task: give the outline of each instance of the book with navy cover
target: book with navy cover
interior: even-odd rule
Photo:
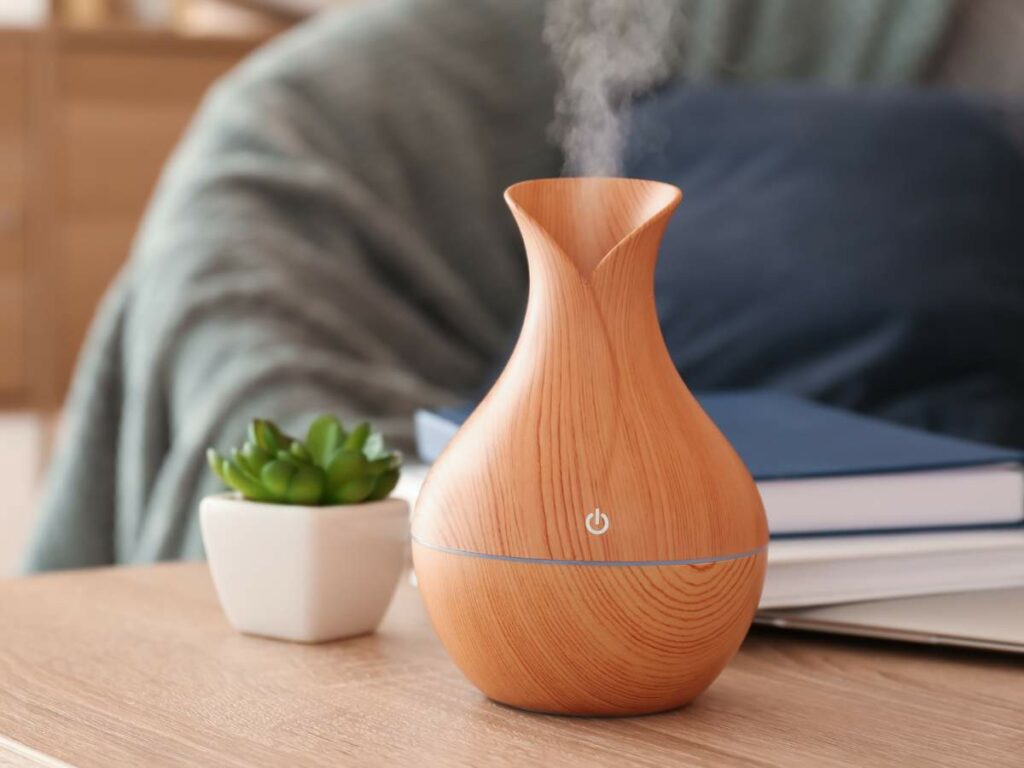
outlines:
[[[1024,452],[986,445],[894,424],[776,392],[748,391],[697,395],[699,402],[744,460],[758,484],[773,536],[1019,525],[1024,521]],[[469,406],[416,413],[417,446],[420,457],[428,463],[436,459],[473,408]]]

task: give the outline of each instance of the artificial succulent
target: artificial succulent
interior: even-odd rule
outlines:
[[[400,452],[387,450],[381,435],[364,422],[348,433],[336,416],[325,414],[316,419],[310,426],[304,442],[284,434],[272,421],[256,419],[249,425],[248,440],[225,458],[211,447],[206,454],[212,471],[225,483],[251,501],[303,505],[350,504],[385,499],[398,483],[402,458]]]

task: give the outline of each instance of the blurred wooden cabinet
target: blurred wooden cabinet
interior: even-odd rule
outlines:
[[[61,405],[82,342],[98,302],[129,253],[132,240],[159,173],[210,84],[265,39],[267,35],[191,37],[167,31],[130,27],[75,29],[52,24],[38,29],[0,32],[0,405],[32,406],[48,411]]]
[[[71,376],[81,341],[99,300],[127,256],[134,234],[162,167],[210,84],[234,65],[250,48],[249,44],[220,40],[141,39],[139,35],[108,37],[101,45],[94,35],[65,43],[55,58],[53,114],[55,217],[53,249],[58,267],[53,276],[53,295],[57,303],[56,336],[60,341],[54,372],[58,397]]]
[[[28,43],[21,35],[1,35],[0,41],[0,92],[0,399],[16,398],[26,390],[26,361],[25,357],[26,325],[26,208],[27,204],[26,161],[28,146]]]

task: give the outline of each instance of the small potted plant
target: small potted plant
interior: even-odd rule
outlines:
[[[212,471],[233,491],[204,498],[200,507],[202,536],[216,589],[229,622],[241,632],[303,642],[319,642],[373,632],[386,611],[403,568],[408,537],[408,503],[388,496],[399,480],[401,454],[388,450],[381,435],[364,422],[347,433],[337,418],[325,414],[312,422],[304,442],[286,435],[272,422],[260,419],[251,422],[247,441],[224,457],[211,448],[207,456]]]

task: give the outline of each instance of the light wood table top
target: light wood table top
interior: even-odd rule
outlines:
[[[402,764],[435,765],[778,765],[1021,766],[1024,762],[1024,671],[1019,658],[757,630],[712,688],[689,707],[667,714],[615,720],[563,718],[519,712],[487,701],[461,677],[435,639],[415,590],[403,583],[379,634],[340,643],[305,646],[241,636],[225,623],[204,565],[180,564],[145,568],[71,572],[0,583],[0,766],[45,765],[111,766],[120,765],[314,766]]]

